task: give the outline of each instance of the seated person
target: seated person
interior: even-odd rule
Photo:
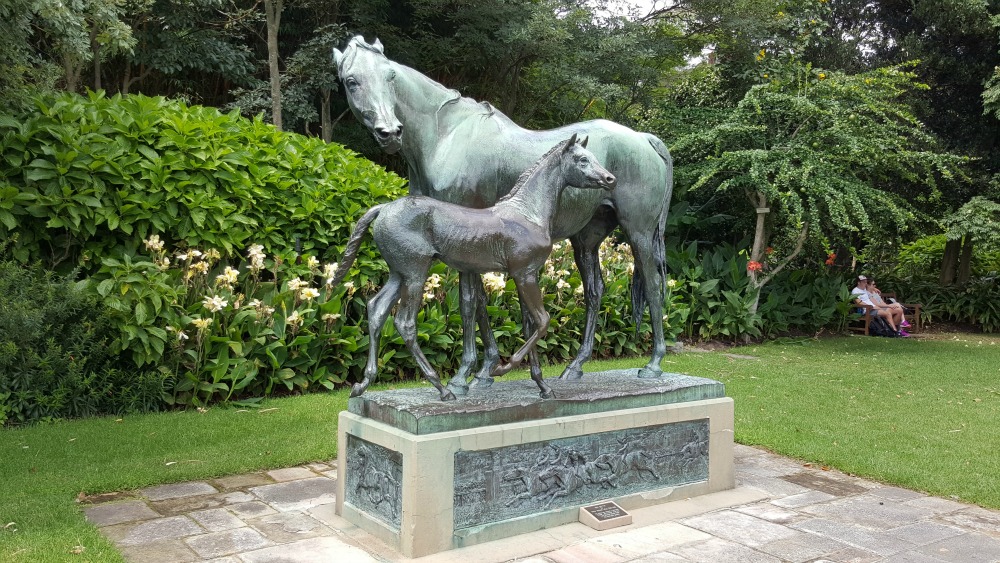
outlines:
[[[903,329],[910,327],[910,323],[905,318],[905,310],[902,304],[896,302],[888,303],[882,298],[881,291],[877,288],[875,278],[869,277],[867,281],[867,291],[873,303],[877,306],[888,306],[894,313],[898,313],[900,320],[899,327]]]
[[[850,291],[855,298],[855,302],[860,305],[867,305],[872,308],[868,314],[881,317],[890,325],[892,331],[899,333],[899,323],[902,317],[901,314],[891,311],[889,307],[876,305],[873,301],[870,294],[867,289],[868,279],[865,275],[859,275],[857,279],[857,286]]]

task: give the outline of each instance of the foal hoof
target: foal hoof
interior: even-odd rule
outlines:
[[[465,383],[464,379],[459,378],[455,377],[450,380],[446,387],[446,388],[452,392],[457,396],[464,396],[468,394],[470,386]]]
[[[552,399],[556,398],[555,392],[550,388],[548,389],[542,389],[539,396],[543,399]]]
[[[443,393],[442,391],[441,398],[441,400],[446,402],[449,401],[455,401],[456,397],[454,393],[453,393],[449,390],[445,389]]]
[[[469,389],[486,389],[492,386],[495,380],[491,377],[477,377],[469,384]]]
[[[652,369],[647,366],[639,370],[638,378],[659,378],[662,374],[662,369]]]
[[[357,383],[352,386],[351,394],[350,392],[350,397],[357,397],[363,394],[367,387],[360,383]]]

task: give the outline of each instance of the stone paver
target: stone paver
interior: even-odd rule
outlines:
[[[186,497],[216,493],[219,491],[206,482],[189,482],[185,483],[163,485],[143,489],[139,492],[150,501],[158,501]]]
[[[244,527],[231,530],[210,533],[189,538],[185,541],[190,548],[203,558],[212,558],[259,549],[274,544],[254,529]]]
[[[317,473],[305,467],[290,467],[266,472],[268,476],[272,478],[276,482],[282,482],[317,477]]]
[[[204,560],[188,547],[182,540],[177,539],[156,542],[139,545],[119,545],[122,553],[126,560],[131,562],[154,563],[181,563],[200,562]]]
[[[152,510],[145,502],[137,500],[135,501],[115,502],[87,507],[84,511],[87,520],[98,526],[103,526],[159,518],[160,514]]]
[[[282,563],[381,563],[361,548],[349,545],[334,537],[319,537],[299,541],[294,543],[263,549],[242,554],[241,558],[244,563],[274,563],[278,561]]]
[[[308,538],[329,535],[335,535],[333,531],[317,520],[301,512],[285,512],[250,520],[248,523],[275,543],[289,543]]]
[[[242,527],[246,525],[243,521],[231,512],[223,508],[218,508],[191,512],[189,516],[210,532],[222,531]]]
[[[263,502],[258,500],[249,502],[232,505],[226,508],[240,518],[254,518],[276,513],[278,512]]]
[[[335,502],[335,482],[329,478],[321,477],[316,477],[305,479],[250,488],[250,492],[280,512],[303,511],[321,504],[329,504]]]
[[[236,475],[212,480],[211,483],[220,489],[225,491],[236,489],[242,489],[254,486],[270,484],[274,482],[270,477],[260,473],[251,473],[253,474]]]
[[[143,545],[165,540],[181,538],[202,533],[206,530],[185,515],[150,520],[137,524],[121,524],[102,528],[106,535],[120,545]]]
[[[736,445],[736,490],[693,499],[633,510],[633,525],[599,532],[577,523],[441,553],[417,560],[404,558],[389,546],[335,514],[335,461],[196,482],[152,487],[139,492],[145,499],[111,502],[83,507],[86,517],[114,542],[128,561],[136,563],[376,563],[451,563],[516,561],[520,563],[654,563],[808,563],[1000,563],[1000,512],[876,483],[806,465],[757,449]]]

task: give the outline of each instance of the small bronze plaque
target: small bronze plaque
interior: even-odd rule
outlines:
[[[585,524],[597,530],[605,530],[619,526],[627,525],[632,523],[632,518],[630,514],[613,501],[609,501],[589,506],[581,507],[580,512],[580,521]]]
[[[843,481],[823,476],[812,471],[804,471],[791,475],[781,477],[783,480],[835,496],[841,497],[850,496],[866,492],[866,488]]]

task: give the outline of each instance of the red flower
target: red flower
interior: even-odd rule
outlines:
[[[769,255],[773,253],[773,248],[769,246],[769,247],[766,248],[765,253]]]
[[[750,260],[747,265],[747,271],[753,272],[762,270],[763,266],[760,262]]]

